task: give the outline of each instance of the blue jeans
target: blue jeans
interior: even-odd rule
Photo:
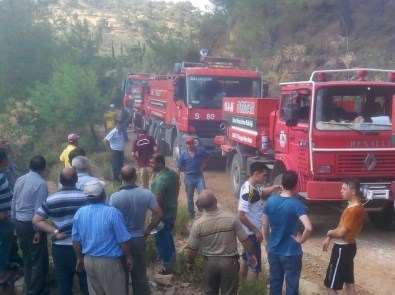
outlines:
[[[9,220],[3,220],[1,221],[0,222],[0,255],[0,276],[4,276],[6,273],[7,266],[9,262],[9,257],[13,238],[13,234],[14,226]]]
[[[176,251],[173,237],[172,232],[174,225],[175,221],[175,217],[173,218],[163,218],[162,221],[164,224],[164,228],[155,234],[155,240],[157,249],[163,266],[168,267],[171,261],[176,255]]]
[[[302,255],[288,256],[283,256],[274,254],[269,252],[268,255],[268,259],[270,267],[270,295],[282,295],[282,287],[285,275],[286,287],[286,295],[299,295],[299,281],[301,273],[302,265]]]
[[[189,213],[191,214],[195,212],[194,207],[194,196],[195,188],[197,191],[199,195],[205,188],[205,182],[204,178],[202,174],[185,174],[184,182],[185,184],[185,188],[187,196],[187,205]]]
[[[74,293],[72,292],[74,275],[77,274],[81,293],[85,295],[89,295],[88,289],[86,272],[76,272],[75,268],[76,266],[76,256],[72,246],[64,245],[59,245],[53,244],[52,249],[52,254],[56,275],[57,284],[58,290],[60,295],[71,295]]]

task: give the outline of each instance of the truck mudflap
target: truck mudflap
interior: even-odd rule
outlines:
[[[342,181],[335,182],[327,181],[308,181],[307,184],[306,199],[310,201],[341,201],[342,199],[341,191]],[[394,201],[395,182],[391,182],[375,183],[371,182],[367,183],[361,182],[361,196],[364,200],[369,201],[379,200],[388,201]]]

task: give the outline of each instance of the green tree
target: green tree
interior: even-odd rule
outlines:
[[[37,83],[35,89],[31,91],[31,98],[35,106],[41,119],[46,123],[48,127],[56,126],[58,130],[78,130],[90,128],[89,129],[93,138],[96,142],[97,138],[94,129],[94,124],[99,122],[101,118],[104,102],[100,95],[97,84],[97,77],[95,73],[92,69],[85,66],[76,65],[66,61],[63,61],[55,63],[53,75],[47,84],[41,83]]]
[[[0,65],[0,97],[5,97],[26,98],[28,87],[32,87],[36,81],[46,82],[52,71],[52,63],[58,53],[58,49],[52,37],[53,34],[50,25],[42,18],[40,18],[43,7],[38,5],[39,2],[34,2],[27,0],[4,0],[0,2]]]

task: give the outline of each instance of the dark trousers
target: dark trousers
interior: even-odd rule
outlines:
[[[133,294],[147,295],[151,294],[146,271],[146,253],[145,249],[146,243],[146,237],[135,237],[130,240],[129,243],[131,251],[132,256],[134,260],[133,269],[129,272],[131,273],[132,285]]]
[[[4,220],[1,220],[0,223],[0,271],[0,276],[4,276],[6,273],[7,266],[9,262],[10,253],[12,244],[14,226],[13,225],[8,219]]]
[[[80,288],[81,293],[85,295],[89,295],[88,289],[86,272],[76,272],[75,268],[76,266],[76,256],[72,245],[59,245],[53,244],[52,249],[52,254],[56,275],[58,291],[60,295],[73,295],[72,291],[74,275],[76,274],[78,277]]]
[[[48,258],[47,235],[41,232],[40,241],[37,243],[33,243],[33,239],[36,232],[33,228],[32,222],[28,222],[16,221],[16,230],[22,252],[22,256],[24,264],[25,295],[40,295],[45,294],[45,285],[49,262]]]
[[[120,171],[124,163],[124,152],[122,151],[112,150],[111,163],[113,175],[113,178],[115,182],[119,182],[120,184]]]
[[[203,264],[203,290],[205,295],[236,295],[238,290],[239,274],[239,270],[240,266],[239,264],[238,257],[211,257],[205,256]]]

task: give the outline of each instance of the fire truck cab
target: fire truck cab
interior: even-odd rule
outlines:
[[[149,80],[147,93],[144,98],[145,102],[144,112],[146,128],[155,138],[160,151],[165,154],[171,154],[176,162],[182,150],[186,148],[184,141],[185,137],[192,136],[195,140],[196,145],[203,147],[213,155],[220,155],[220,151],[214,142],[215,135],[223,133],[224,121],[222,117],[222,101],[224,96],[245,97],[243,96],[262,97],[262,85],[261,74],[256,71],[240,68],[240,59],[204,57],[201,63],[194,63],[184,62],[175,64],[174,75],[168,80]]]
[[[392,125],[392,100],[395,93],[395,85],[392,71],[373,69],[319,70],[313,72],[308,81],[281,83],[281,93],[277,105],[266,103],[258,99],[244,99],[236,102],[230,98],[225,98],[223,107],[225,118],[229,125],[227,133],[221,148],[228,157],[229,168],[235,193],[239,190],[242,183],[248,175],[249,167],[253,161],[262,161],[271,168],[270,183],[279,183],[285,170],[295,170],[299,176],[299,194],[311,205],[334,204],[342,202],[341,189],[342,179],[349,177],[358,178],[361,182],[361,195],[363,202],[373,224],[379,228],[388,229],[394,226],[395,158],[395,146],[391,145]],[[240,113],[238,118],[228,110],[231,103],[239,104],[250,103],[249,114],[244,111]],[[253,120],[263,123],[257,124],[255,130],[237,124],[243,121]]]

